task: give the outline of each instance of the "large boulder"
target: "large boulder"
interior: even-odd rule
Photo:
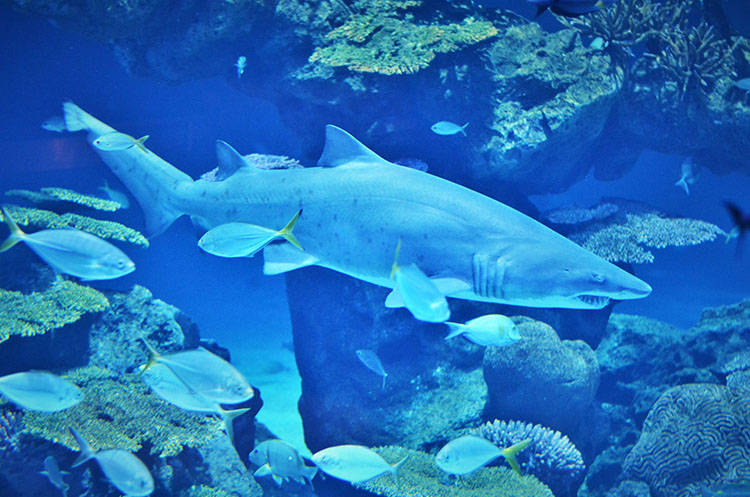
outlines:
[[[523,317],[517,324],[522,338],[519,342],[505,347],[488,347],[484,355],[484,375],[488,390],[488,399],[485,414],[488,418],[514,419],[541,424],[560,431],[564,434],[574,432],[591,406],[599,384],[599,366],[594,352],[585,342],[561,340],[553,328],[544,323]]]

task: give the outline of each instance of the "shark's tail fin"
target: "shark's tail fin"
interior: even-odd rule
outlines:
[[[151,152],[145,155],[140,147],[131,147],[123,150],[105,150],[95,149],[102,159],[129,190],[138,201],[144,213],[147,232],[152,236],[162,233],[180,216],[184,213],[180,208],[180,196],[193,182],[191,178]],[[98,137],[115,130],[84,111],[73,102],[67,101],[63,104],[64,118],[68,131],[88,131],[90,143]]]

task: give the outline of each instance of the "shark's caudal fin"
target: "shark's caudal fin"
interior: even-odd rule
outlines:
[[[382,158],[368,148],[347,132],[340,128],[332,125],[326,125],[326,139],[324,149],[318,162],[318,166],[336,167],[349,164],[383,164],[387,165],[391,163]]]
[[[120,150],[105,150],[95,149],[102,159],[126,186],[138,201],[144,213],[146,226],[149,236],[158,235],[167,229],[183,212],[178,205],[179,193],[193,183],[192,179],[150,151],[146,155],[138,146]],[[115,130],[84,111],[72,102],[68,101],[63,104],[64,118],[68,131],[88,131],[90,143],[103,134],[114,132]]]

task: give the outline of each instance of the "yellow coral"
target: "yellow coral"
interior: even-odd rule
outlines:
[[[35,204],[49,202],[67,202],[84,206],[103,211],[114,211],[122,207],[119,203],[111,200],[102,199],[94,196],[85,195],[69,189],[54,187],[46,187],[37,192],[26,190],[10,190],[5,193],[6,195],[25,199]]]

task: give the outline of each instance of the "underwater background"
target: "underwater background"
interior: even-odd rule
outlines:
[[[195,179],[217,166],[215,140],[225,140],[242,154],[284,155],[312,167],[323,149],[325,124],[339,125],[387,160],[418,159],[433,173],[505,202],[631,271],[654,288],[650,296],[597,310],[544,310],[451,300],[453,322],[495,312],[513,317],[524,340],[508,347],[481,347],[460,338],[444,342],[445,326],[418,322],[406,311],[383,308],[386,291],[327,269],[307,268],[283,275],[263,276],[263,258],[224,259],[198,249],[200,234],[185,216],[143,246],[117,243],[135,263],[137,271],[116,280],[86,282],[63,276],[107,298],[35,336],[14,335],[11,322],[46,305],[12,296],[53,288],[55,276],[23,243],[0,256],[0,376],[38,368],[61,374],[101,399],[129,397],[136,409],[92,403],[67,416],[30,412],[0,399],[0,496],[61,494],[39,471],[50,454],[68,471],[78,449],[66,428],[96,415],[91,442],[97,449],[122,448],[137,454],[154,474],[156,496],[242,495],[588,495],[691,496],[729,489],[749,494],[750,458],[750,246],[728,236],[734,226],[725,201],[750,213],[750,94],[734,83],[750,76],[750,35],[744,2],[617,0],[599,21],[542,15],[523,0],[498,2],[369,0],[157,2],[121,0],[108,2],[0,2],[0,157],[0,192],[60,187],[96,197],[105,181],[119,192],[128,192],[80,135],[40,128],[69,99],[114,128],[138,137],[148,134],[147,148]],[[224,352],[257,390],[251,415],[236,419],[234,446],[211,418],[178,410],[161,412],[160,400],[139,383],[136,368],[149,358],[132,333],[137,327],[170,353],[202,344]],[[306,457],[326,447],[351,443],[377,448],[391,465],[409,453],[398,484],[386,476],[356,486],[330,477],[277,483],[254,473],[247,455],[258,442],[276,437],[286,440]],[[474,429],[503,448],[527,438],[533,445],[518,457],[524,477],[517,479],[501,458],[469,478],[450,479],[435,467],[432,457],[445,443]],[[71,470],[69,495],[120,495],[93,463]],[[129,208],[109,213],[41,201],[36,207],[108,219],[145,232],[143,217],[131,196]],[[355,349],[374,350],[388,373],[387,385],[356,358]],[[676,185],[688,156],[700,167],[688,193]],[[429,128],[439,120],[468,125],[463,134],[438,135]],[[2,205],[36,206],[28,198],[5,194]],[[248,65],[239,79],[235,62],[246,55]],[[77,305],[61,299],[55,313]],[[439,35],[418,28],[441,26]],[[21,226],[30,233],[47,226]]]

